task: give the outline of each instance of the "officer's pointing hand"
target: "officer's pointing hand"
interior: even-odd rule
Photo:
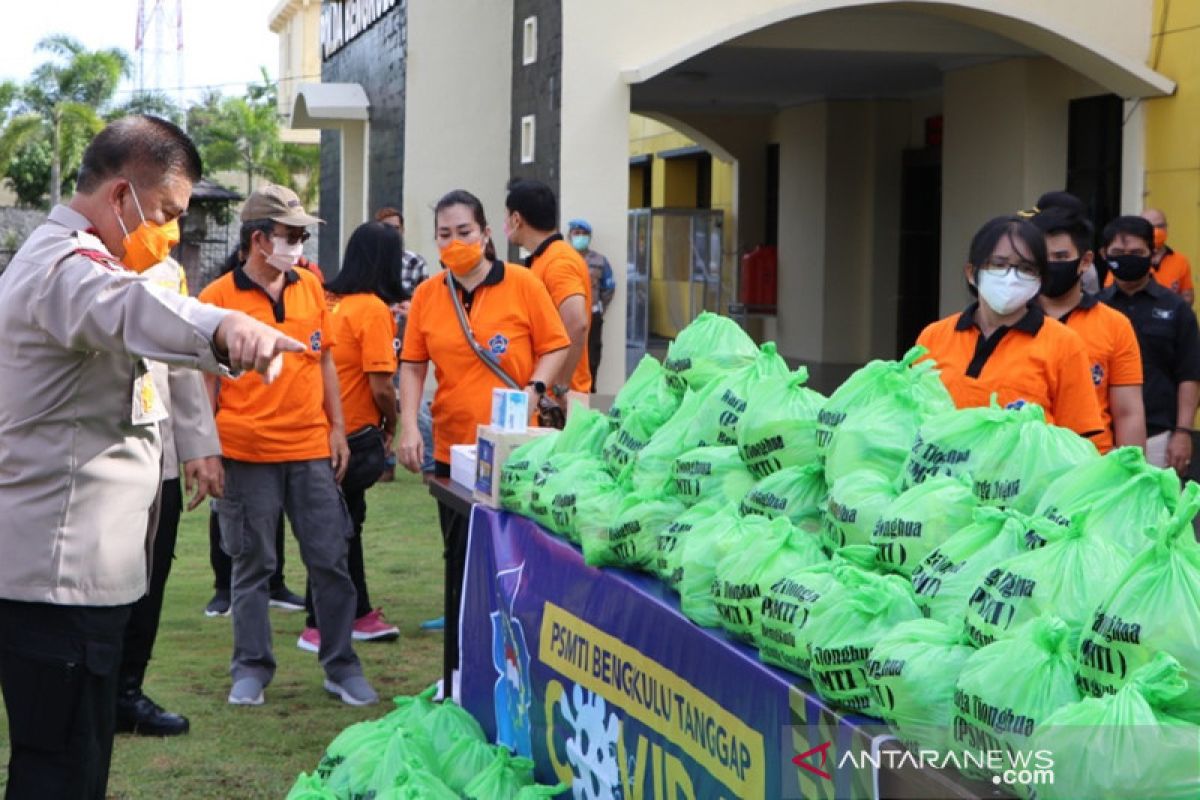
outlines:
[[[226,315],[215,331],[214,341],[218,349],[227,355],[230,368],[236,371],[252,370],[263,374],[265,382],[270,383],[278,375],[282,354],[286,352],[305,352],[305,345],[258,321],[243,313],[234,311]]]

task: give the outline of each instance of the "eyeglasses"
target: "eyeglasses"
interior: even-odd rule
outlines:
[[[283,233],[276,231],[272,233],[272,237],[285,238],[288,244],[294,244],[307,242],[311,235],[309,232],[301,230],[301,231],[288,230]]]
[[[1023,261],[1013,264],[1001,259],[994,259],[986,262],[981,269],[997,277],[1007,277],[1014,269],[1018,278],[1029,282],[1040,280],[1041,274],[1037,266],[1031,262]]]

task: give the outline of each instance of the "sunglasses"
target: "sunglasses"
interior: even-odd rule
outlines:
[[[307,242],[312,234],[306,231],[295,231],[289,230],[282,233],[275,231],[272,232],[272,237],[284,238],[288,244],[294,244]]]

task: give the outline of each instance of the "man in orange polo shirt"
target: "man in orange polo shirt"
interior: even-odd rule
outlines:
[[[1127,317],[1100,301],[1097,295],[1083,293],[1080,280],[1094,260],[1092,225],[1085,217],[1066,209],[1048,208],[1035,215],[1031,221],[1045,234],[1048,257],[1047,272],[1039,298],[1040,305],[1047,315],[1064,323],[1081,337],[1090,357],[1091,373],[1105,428],[1094,440],[1102,454],[1116,446],[1135,446],[1144,448],[1146,443],[1146,422],[1142,397],[1143,367],[1137,337]]]
[[[275,566],[275,531],[281,510],[287,513],[308,572],[320,633],[319,659],[326,675],[324,688],[352,706],[377,702],[351,644],[356,596],[347,568],[347,542],[353,527],[336,485],[347,467],[348,451],[336,371],[330,349],[334,344],[323,287],[309,271],[294,269],[308,234],[304,227],[321,221],[305,213],[294,191],[270,184],[250,195],[242,211],[241,243],[246,263],[206,287],[199,299],[221,307],[238,309],[308,345],[306,352],[285,358],[281,374],[273,384],[245,378],[210,381],[225,464],[227,492],[217,506],[223,547],[233,559],[232,584],[234,648],[231,666],[233,685],[228,700],[234,705],[259,705],[275,671],[268,614],[269,582]]]
[[[1155,208],[1147,208],[1140,215],[1154,226],[1154,250],[1152,256],[1152,263],[1156,282],[1180,295],[1190,306],[1194,301],[1194,290],[1190,263],[1187,257],[1167,245],[1169,227],[1164,212]]]
[[[549,186],[538,181],[526,179],[512,179],[507,186],[505,231],[506,239],[531,253],[524,263],[546,286],[571,340],[562,374],[558,376],[552,391],[563,402],[568,390],[586,395],[590,392],[592,381],[587,349],[592,305],[591,280],[586,260],[558,232],[558,212],[557,199]]]

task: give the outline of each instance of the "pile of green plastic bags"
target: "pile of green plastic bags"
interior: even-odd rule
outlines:
[[[346,728],[330,744],[313,772],[300,774],[286,800],[509,800],[531,800],[556,797],[569,789],[566,785],[544,786],[534,784],[534,763],[528,759],[514,756],[505,747],[489,745],[480,726],[470,714],[452,702],[432,702],[433,688],[419,696],[394,698],[395,709],[380,719],[360,722]]]
[[[771,343],[757,347],[733,321],[706,313],[679,335],[662,363],[644,357],[606,415],[576,407],[562,433],[536,439],[518,450],[502,471],[502,505],[579,544],[588,565],[649,571],[677,593],[685,616],[755,646],[764,662],[810,679],[817,694],[836,707],[881,718],[912,748],[979,754],[986,744],[1020,751],[1048,741],[1071,753],[1105,752],[1104,759],[1060,765],[1071,782],[1039,788],[1038,797],[1200,797],[1200,547],[1191,534],[1200,505],[1200,486],[1181,488],[1175,473],[1150,466],[1138,448],[1119,448],[1101,458],[1089,441],[1049,423],[1038,405],[955,409],[931,361],[916,347],[897,361],[871,361],[826,398],[808,388],[805,367],[790,372]],[[995,777],[988,769],[964,770],[978,778]]]

